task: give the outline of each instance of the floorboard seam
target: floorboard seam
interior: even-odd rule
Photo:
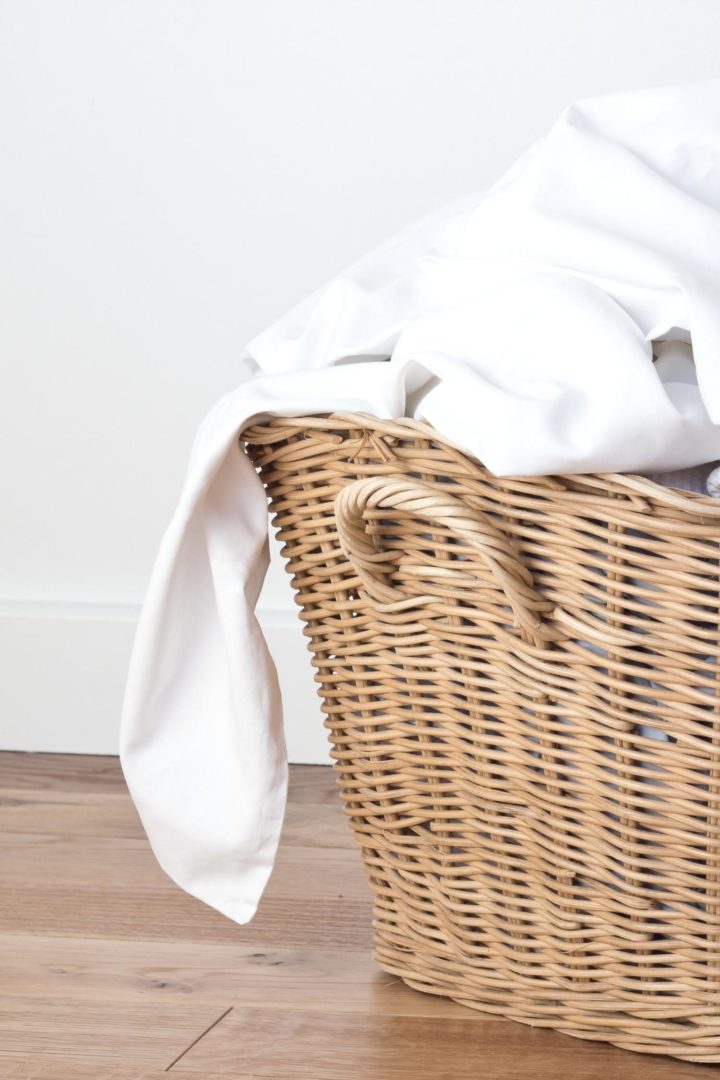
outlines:
[[[231,1012],[233,1011],[232,1005],[214,1021],[194,1040],[170,1063],[164,1071],[168,1072],[192,1049]]]

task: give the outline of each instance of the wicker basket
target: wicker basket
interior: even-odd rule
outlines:
[[[340,415],[271,421],[243,435],[268,491],[310,642],[343,796],[375,895],[375,955],[381,966],[420,990],[443,995],[484,1012],[636,1050],[703,1062],[720,1062],[720,505],[708,498],[675,492],[633,476],[595,475],[499,480],[422,423]]]

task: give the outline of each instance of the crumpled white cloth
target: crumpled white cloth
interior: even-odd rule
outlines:
[[[720,80],[600,98],[568,108],[553,127],[488,193],[460,199],[408,228],[310,297],[247,346],[261,374],[222,399],[203,422],[194,446],[180,503],[161,545],[137,631],[122,717],[121,758],[130,789],[160,864],[182,887],[241,923],[251,919],[273,864],[284,811],[287,770],[277,678],[253,610],[268,563],[267,516],[264,491],[237,438],[248,422],[273,416],[361,410],[387,418],[407,415],[428,421],[499,475],[594,471],[668,472],[720,459]]]

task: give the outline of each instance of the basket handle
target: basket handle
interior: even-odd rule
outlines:
[[[554,605],[535,590],[531,573],[523,563],[512,541],[486,513],[468,506],[455,496],[420,481],[380,476],[363,478],[344,486],[336,497],[334,507],[340,547],[380,612],[396,612],[428,602],[437,602],[437,597],[408,595],[387,584],[375,569],[392,557],[392,553],[378,551],[366,529],[364,515],[367,509],[399,510],[451,530],[478,553],[505,595],[523,637],[536,645],[566,637],[560,629],[544,622],[541,616],[551,612]]]

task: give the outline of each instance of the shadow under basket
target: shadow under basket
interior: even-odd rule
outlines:
[[[444,995],[482,1012],[646,1052],[701,1062],[720,1062],[720,502],[618,474],[498,479],[424,423],[336,413],[328,417],[281,418],[247,429],[242,436],[266,486],[308,637],[345,807],[374,892],[375,956],[381,967],[421,991]]]

